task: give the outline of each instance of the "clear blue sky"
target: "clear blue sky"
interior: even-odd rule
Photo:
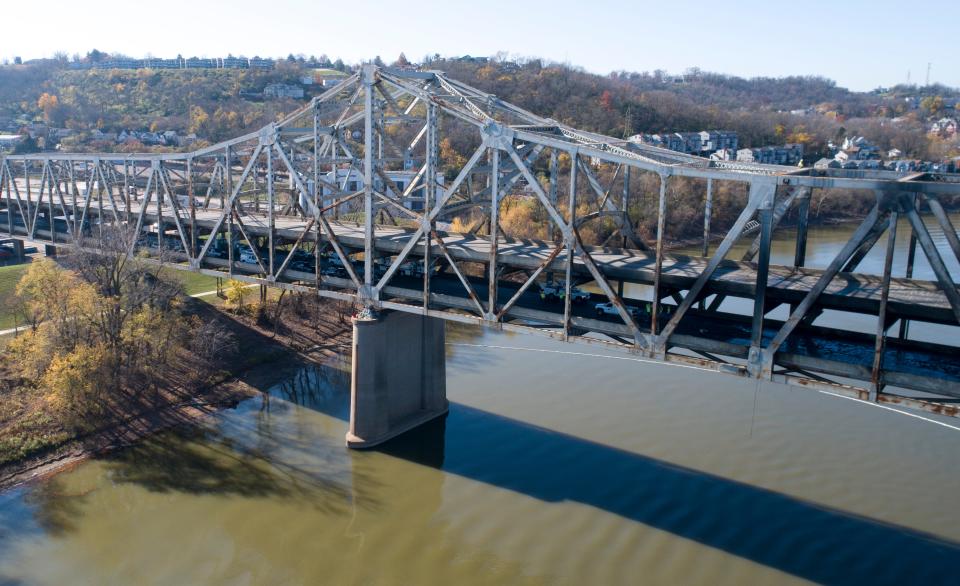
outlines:
[[[766,75],[819,74],[836,80],[840,85],[861,90],[905,81],[909,69],[913,83],[924,83],[928,62],[932,62],[931,81],[960,87],[960,37],[955,30],[956,0],[925,0],[921,2],[844,0],[697,2],[682,0],[655,2],[605,0],[534,2],[518,0],[487,0],[472,2],[410,0],[331,2],[312,0],[233,0],[229,2],[170,0],[149,3],[126,0],[48,0],[41,2],[4,2],[4,22],[0,38],[0,58],[52,56],[56,51],[85,54],[91,48],[137,56],[192,56],[317,54],[357,62],[378,55],[391,62],[402,50],[412,61],[434,53],[445,55],[491,55],[499,51],[518,56],[534,56],[570,63],[598,73],[663,69],[676,73],[692,67],[744,76]]]

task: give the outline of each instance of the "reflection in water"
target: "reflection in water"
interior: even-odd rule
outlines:
[[[351,452],[342,447],[349,409],[349,366],[306,367],[276,382],[269,392],[194,428],[168,433],[37,484],[0,494],[0,584],[193,584],[197,583],[304,584],[491,584],[762,583],[807,580],[835,583],[944,583],[955,579],[951,566],[960,556],[960,510],[940,506],[944,488],[960,484],[956,432],[828,396],[687,370],[615,360],[450,345],[447,352],[450,413],[373,451]],[[570,350],[551,340],[450,326],[448,342]]]

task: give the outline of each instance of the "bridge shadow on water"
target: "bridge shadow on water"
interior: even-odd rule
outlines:
[[[888,524],[768,490],[533,425],[462,404],[452,402],[449,414],[382,445],[377,452],[521,494],[548,503],[577,502],[808,580],[833,584],[956,583],[960,544],[904,527]],[[223,493],[247,497],[276,496],[296,499],[306,506],[347,514],[350,501],[376,510],[377,479],[354,468],[352,478],[327,478],[308,467],[286,463],[208,427],[178,434],[178,441],[149,441],[105,459],[114,482],[132,482],[157,492],[180,491],[198,494]],[[348,380],[346,372],[312,367],[270,390],[273,395],[344,421],[348,416]],[[50,529],[69,530],[76,511],[55,505],[62,495],[52,483],[52,508],[40,523]]]
[[[549,502],[571,501],[584,504],[812,581],[835,584],[890,583],[955,583],[960,545],[932,536],[826,507],[771,491],[567,435],[460,404],[452,404],[448,417],[433,422],[383,445],[380,452]]]
[[[450,403],[450,413],[382,445],[375,451],[548,502],[575,502],[590,506],[814,582],[837,584],[956,583],[956,567],[960,559],[960,544],[929,534],[863,517],[779,493],[551,430],[458,403]],[[320,368],[316,375],[277,389],[284,398],[342,420],[348,419],[348,381],[324,379]],[[354,490],[364,490],[363,479],[354,479]],[[315,387],[313,392],[291,392],[295,388]]]

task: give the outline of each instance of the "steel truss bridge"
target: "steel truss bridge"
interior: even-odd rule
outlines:
[[[952,400],[960,397],[960,334],[939,345],[909,338],[910,322],[960,326],[960,293],[920,213],[928,210],[946,235],[950,250],[960,260],[960,240],[939,198],[960,193],[957,176],[869,171],[817,170],[709,160],[582,131],[524,110],[435,71],[402,71],[369,65],[282,120],[239,138],[183,154],[41,154],[4,157],[0,163],[0,230],[11,237],[98,250],[106,227],[117,224],[133,232],[128,251],[180,269],[316,294],[365,306],[623,348],[662,361],[818,389],[957,416]],[[859,189],[875,203],[825,270],[805,267],[807,223],[813,190]],[[668,183],[679,176],[705,181],[703,254],[698,257],[665,252]],[[554,238],[550,241],[521,240],[504,233],[498,218],[507,196],[531,198],[544,214]],[[715,181],[745,183],[749,193],[740,215],[711,254],[708,250]],[[636,232],[630,211],[639,196],[638,179],[644,173],[659,178],[657,240],[647,242]],[[770,264],[772,235],[788,212],[798,218],[794,264],[787,266]],[[471,153],[451,182],[440,181],[440,149],[443,139],[470,140]],[[873,316],[876,333],[849,332],[815,320],[828,310]],[[907,274],[893,276],[892,259],[898,221],[911,227]],[[888,234],[882,275],[857,273],[859,263]],[[580,234],[589,222],[612,223],[614,232],[602,246],[588,245]],[[547,276],[562,279],[561,302],[547,303],[537,290]],[[917,248],[935,272],[935,282],[911,278]],[[599,291],[586,305],[572,302],[572,287],[591,281]],[[623,283],[650,285],[650,301],[625,298]],[[753,308],[749,315],[722,310],[724,298],[746,298]],[[744,237],[752,243],[742,259],[728,259],[733,245]],[[449,230],[452,217],[470,218],[474,224],[458,233]],[[788,320],[771,320],[768,312],[782,304],[790,307]],[[594,304],[612,302],[612,315],[597,316]]]

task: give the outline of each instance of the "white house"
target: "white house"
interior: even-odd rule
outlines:
[[[709,156],[710,160],[719,161],[732,161],[736,160],[737,155],[737,151],[729,148],[724,148],[716,151]]]

